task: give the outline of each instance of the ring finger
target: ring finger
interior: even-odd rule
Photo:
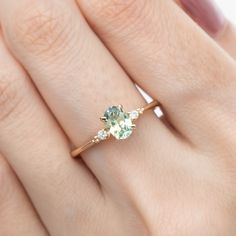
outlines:
[[[207,150],[218,149],[218,146],[225,142],[224,135],[229,128],[231,117],[235,115],[235,106],[234,102],[235,96],[235,61],[222,50],[180,10],[173,1],[157,0],[146,1],[142,0],[131,1],[93,0],[89,1],[79,0],[78,3],[93,28],[128,72],[140,86],[146,90],[151,96],[159,98],[174,127],[190,142],[201,149]],[[232,128],[232,136],[235,133]]]
[[[108,106],[122,104],[129,110],[143,105],[144,101],[132,82],[107,50],[90,29],[83,17],[79,12],[76,4],[72,1],[40,1],[24,0],[17,3],[13,0],[2,0],[1,17],[6,36],[10,47],[28,71],[38,87],[41,93],[74,144],[81,145],[94,135],[97,130],[101,128],[97,119]],[[96,148],[96,152],[92,149],[82,155],[85,161],[105,188],[117,192],[116,183],[126,181],[125,176],[131,173],[130,169],[136,168],[138,163],[144,161],[140,157],[145,156],[145,163],[153,164],[149,158],[156,156],[156,150],[157,146],[161,148],[167,142],[175,142],[173,136],[163,124],[157,120],[154,114],[148,113],[142,119],[135,135],[124,143],[112,142],[101,145]],[[17,20],[13,25],[11,20],[14,14]],[[147,149],[151,150],[149,155],[144,155]],[[158,135],[155,134],[158,129]]]

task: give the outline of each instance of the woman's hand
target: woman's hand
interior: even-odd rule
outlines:
[[[73,0],[0,0],[0,19],[5,40],[15,60],[1,42],[0,51],[0,151],[16,173],[26,192],[26,194],[4,159],[0,172],[0,225],[0,235],[40,235],[69,236],[78,235],[114,235],[213,236],[223,235],[232,236],[236,235],[236,92],[236,65],[232,48],[227,46],[231,56],[204,32],[172,1],[160,0],[80,0],[77,5]],[[128,110],[145,105],[144,101],[132,81],[142,86],[153,98],[160,100],[166,115],[162,121],[151,112],[146,113],[137,123],[137,129],[127,141],[107,141],[83,153],[76,162],[70,157],[71,143],[78,147],[89,139],[102,127],[98,119],[108,106],[122,104]],[[234,31],[231,26],[217,36],[217,41],[224,45],[227,40],[224,32],[232,36]],[[86,23],[85,15],[91,26]]]

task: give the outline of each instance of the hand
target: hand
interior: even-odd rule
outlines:
[[[236,66],[232,46],[226,48],[230,55],[202,30],[172,1],[160,0],[143,1],[115,0],[79,0],[77,6],[73,0],[56,0],[0,0],[0,19],[5,40],[11,53],[5,47],[1,39],[0,52],[0,150],[2,154],[0,176],[1,189],[0,200],[1,208],[0,235],[34,236],[113,235],[203,236],[236,235],[236,230],[236,170],[236,121]],[[165,115],[162,121],[151,112],[147,112],[137,123],[137,129],[131,137],[124,141],[108,141],[86,151],[75,161],[70,157],[71,142],[77,147],[90,139],[102,126],[98,119],[109,105],[123,104],[128,111],[146,104],[132,82],[138,84],[154,98],[161,102]],[[228,24],[224,31],[213,36],[224,48],[229,35],[233,37],[234,28]],[[10,164],[23,186],[23,188],[6,162]],[[84,17],[89,21],[90,28]]]

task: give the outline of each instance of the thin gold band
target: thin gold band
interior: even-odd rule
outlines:
[[[71,152],[71,156],[74,158],[76,158],[78,156],[84,151],[90,148],[96,144],[100,143],[103,140],[98,139],[98,138],[96,135],[94,138],[82,146],[77,148]],[[138,108],[137,111],[139,111],[139,114],[144,114],[142,113],[148,110],[152,109],[158,106],[159,104],[160,103],[156,100],[155,100],[153,101],[152,102],[147,104],[143,107],[142,108]]]

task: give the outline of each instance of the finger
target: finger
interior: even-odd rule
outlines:
[[[33,207],[30,202],[21,185],[17,179],[14,173],[4,159],[0,153],[0,226],[0,235],[8,236],[13,235],[23,236],[27,235],[44,236],[48,235],[48,234],[41,223]]]
[[[191,0],[180,0],[180,4],[187,13],[207,32],[234,58],[236,58],[236,46],[235,42],[236,38],[236,30],[234,25],[225,18],[222,12],[218,7],[214,1],[215,0],[197,0],[199,1]]]
[[[98,200],[100,191],[93,177],[81,163],[76,164],[70,157],[70,149],[67,141],[63,133],[38,94],[23,70],[11,56],[2,41],[0,41],[0,146],[0,150],[14,169],[24,186],[46,227],[51,235],[61,235],[62,230],[66,230],[73,221],[77,221],[80,214],[86,215],[94,203],[98,209]],[[80,204],[74,205],[73,199],[79,199]],[[75,195],[74,189],[78,189],[80,193]],[[93,198],[92,204],[87,200]]]
[[[64,129],[72,141],[79,146],[93,137],[102,126],[98,119],[106,108],[111,105],[123,104],[125,109],[130,110],[142,106],[144,101],[132,82],[90,29],[74,3],[62,1],[58,5],[58,1],[32,1],[24,0],[17,4],[13,1],[6,0],[1,2],[5,11],[1,13],[3,25],[9,45],[15,54],[28,70],[48,104],[51,108]],[[84,160],[99,180],[105,190],[113,192],[122,191],[121,187],[117,188],[117,183],[126,182],[125,176],[131,173],[130,169],[137,168],[138,162],[140,167],[145,155],[145,163],[149,162],[153,166],[153,156],[156,152],[150,143],[156,142],[155,147],[164,145],[172,135],[165,127],[151,112],[147,112],[138,124],[139,127],[131,138],[125,142],[108,141],[82,154]],[[12,25],[11,14],[18,15],[18,25]],[[34,11],[25,11],[27,4]],[[150,156],[144,154],[150,150]],[[49,13],[46,9],[52,9]],[[158,129],[158,137],[155,136]]]
[[[219,120],[224,121],[228,119],[224,116],[232,116],[233,97],[235,96],[234,88],[235,74],[235,62],[222,50],[213,43],[212,40],[196,27],[176,5],[173,1],[156,0],[148,1],[139,0],[137,1],[117,1],[107,0],[101,1],[95,0],[91,1],[79,0],[79,4],[87,18],[97,33],[107,45],[123,66],[136,82],[154,98],[158,97],[166,111],[169,118],[177,130],[187,139],[195,144],[205,148],[209,148],[216,144],[224,142],[221,134],[225,132],[227,122],[221,122],[219,127]],[[224,107],[223,109],[228,111],[219,114],[219,107]],[[206,140],[209,145],[206,147]],[[218,117],[217,122],[214,117]],[[216,123],[213,124],[214,119]]]

